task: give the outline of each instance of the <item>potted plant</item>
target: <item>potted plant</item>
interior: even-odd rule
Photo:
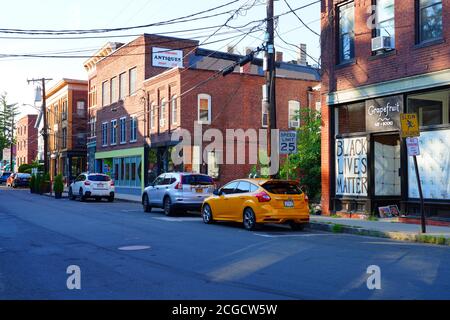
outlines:
[[[62,198],[62,194],[64,189],[63,178],[61,174],[59,174],[54,178],[53,188],[55,195],[55,199],[58,199]]]
[[[44,193],[43,192],[43,185],[42,180],[43,182],[42,176],[43,175],[39,173],[36,175],[35,184],[35,193],[40,194]]]
[[[42,178],[42,193],[50,193],[51,191],[51,186],[50,175],[49,173],[45,173]]]
[[[30,192],[33,193],[35,193],[36,192],[35,187],[36,176],[33,174],[32,173],[30,180],[30,185],[29,183],[30,188]]]

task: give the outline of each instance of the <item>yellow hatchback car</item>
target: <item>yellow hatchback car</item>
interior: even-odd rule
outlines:
[[[207,225],[216,221],[229,221],[242,222],[246,230],[254,230],[258,225],[266,223],[289,223],[292,229],[297,230],[302,230],[309,221],[309,209],[308,198],[306,194],[302,192],[296,181],[286,180],[263,179],[240,179],[229,182],[221,188],[214,191],[213,195],[205,199],[202,206],[202,214],[203,220]]]

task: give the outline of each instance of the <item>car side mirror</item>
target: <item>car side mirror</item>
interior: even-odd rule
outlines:
[[[216,189],[213,191],[213,195],[219,196],[223,194],[222,193],[221,189]]]

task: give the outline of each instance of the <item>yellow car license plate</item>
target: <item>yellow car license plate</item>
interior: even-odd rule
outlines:
[[[288,201],[284,201],[284,206],[288,208],[293,208],[294,206],[294,201],[290,200],[286,200]]]

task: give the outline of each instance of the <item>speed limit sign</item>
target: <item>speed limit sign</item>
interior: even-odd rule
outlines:
[[[280,131],[279,134],[280,134],[279,139],[279,153],[282,154],[292,154],[297,152],[297,132],[295,131]]]

